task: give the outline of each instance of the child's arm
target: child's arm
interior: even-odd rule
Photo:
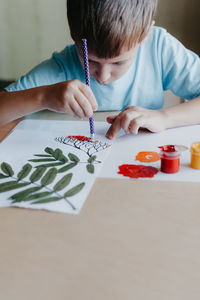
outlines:
[[[159,132],[164,130],[170,128],[188,125],[200,124],[200,97],[197,98],[192,100],[188,102],[167,108],[159,110],[150,110],[139,107],[130,106],[128,107],[118,115],[108,117],[107,120],[108,123],[112,124],[109,129],[106,135],[108,139],[114,139],[122,128],[127,134],[132,133],[137,135],[139,128],[145,128],[152,132]]]
[[[13,120],[29,114],[35,112],[40,111],[46,109],[62,113],[66,113],[78,118],[91,117],[93,113],[97,108],[97,103],[95,98],[90,88],[78,80],[70,80],[72,81],[61,82],[56,84],[38,87],[20,91],[12,92],[5,92],[7,91],[0,92],[0,126],[5,124]]]

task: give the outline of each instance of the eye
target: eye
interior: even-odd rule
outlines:
[[[126,61],[118,61],[120,62],[115,62],[114,65],[116,65],[120,66],[126,64]]]
[[[92,60],[88,59],[88,62],[91,64],[96,64],[98,63]]]

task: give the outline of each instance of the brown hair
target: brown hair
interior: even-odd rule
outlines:
[[[143,40],[146,36],[151,26],[156,10],[157,4],[157,0],[67,0],[67,15],[72,39],[79,44],[82,38],[87,38],[88,50],[100,58],[111,58],[120,55],[121,49],[123,48],[130,50],[135,45]]]

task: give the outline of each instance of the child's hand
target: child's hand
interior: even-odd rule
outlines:
[[[44,104],[45,108],[54,111],[63,113],[67,113],[74,116],[74,117],[81,118],[87,117],[88,118],[93,115],[93,111],[97,110],[98,105],[90,87],[78,80],[70,80],[72,81],[67,81],[47,86],[45,86],[44,100]]]
[[[152,132],[159,132],[165,129],[165,116],[164,111],[158,110],[150,110],[135,106],[129,106],[120,113],[118,115],[112,116],[107,117],[107,122],[111,124],[112,124],[109,129],[106,135],[106,137],[110,139],[114,139],[120,131],[121,127],[127,134],[132,133],[136,135],[138,132],[139,128],[145,128]]]

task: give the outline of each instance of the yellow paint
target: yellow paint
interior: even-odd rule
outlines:
[[[200,169],[200,142],[196,142],[192,144],[191,147],[191,162],[190,166],[195,169]]]

